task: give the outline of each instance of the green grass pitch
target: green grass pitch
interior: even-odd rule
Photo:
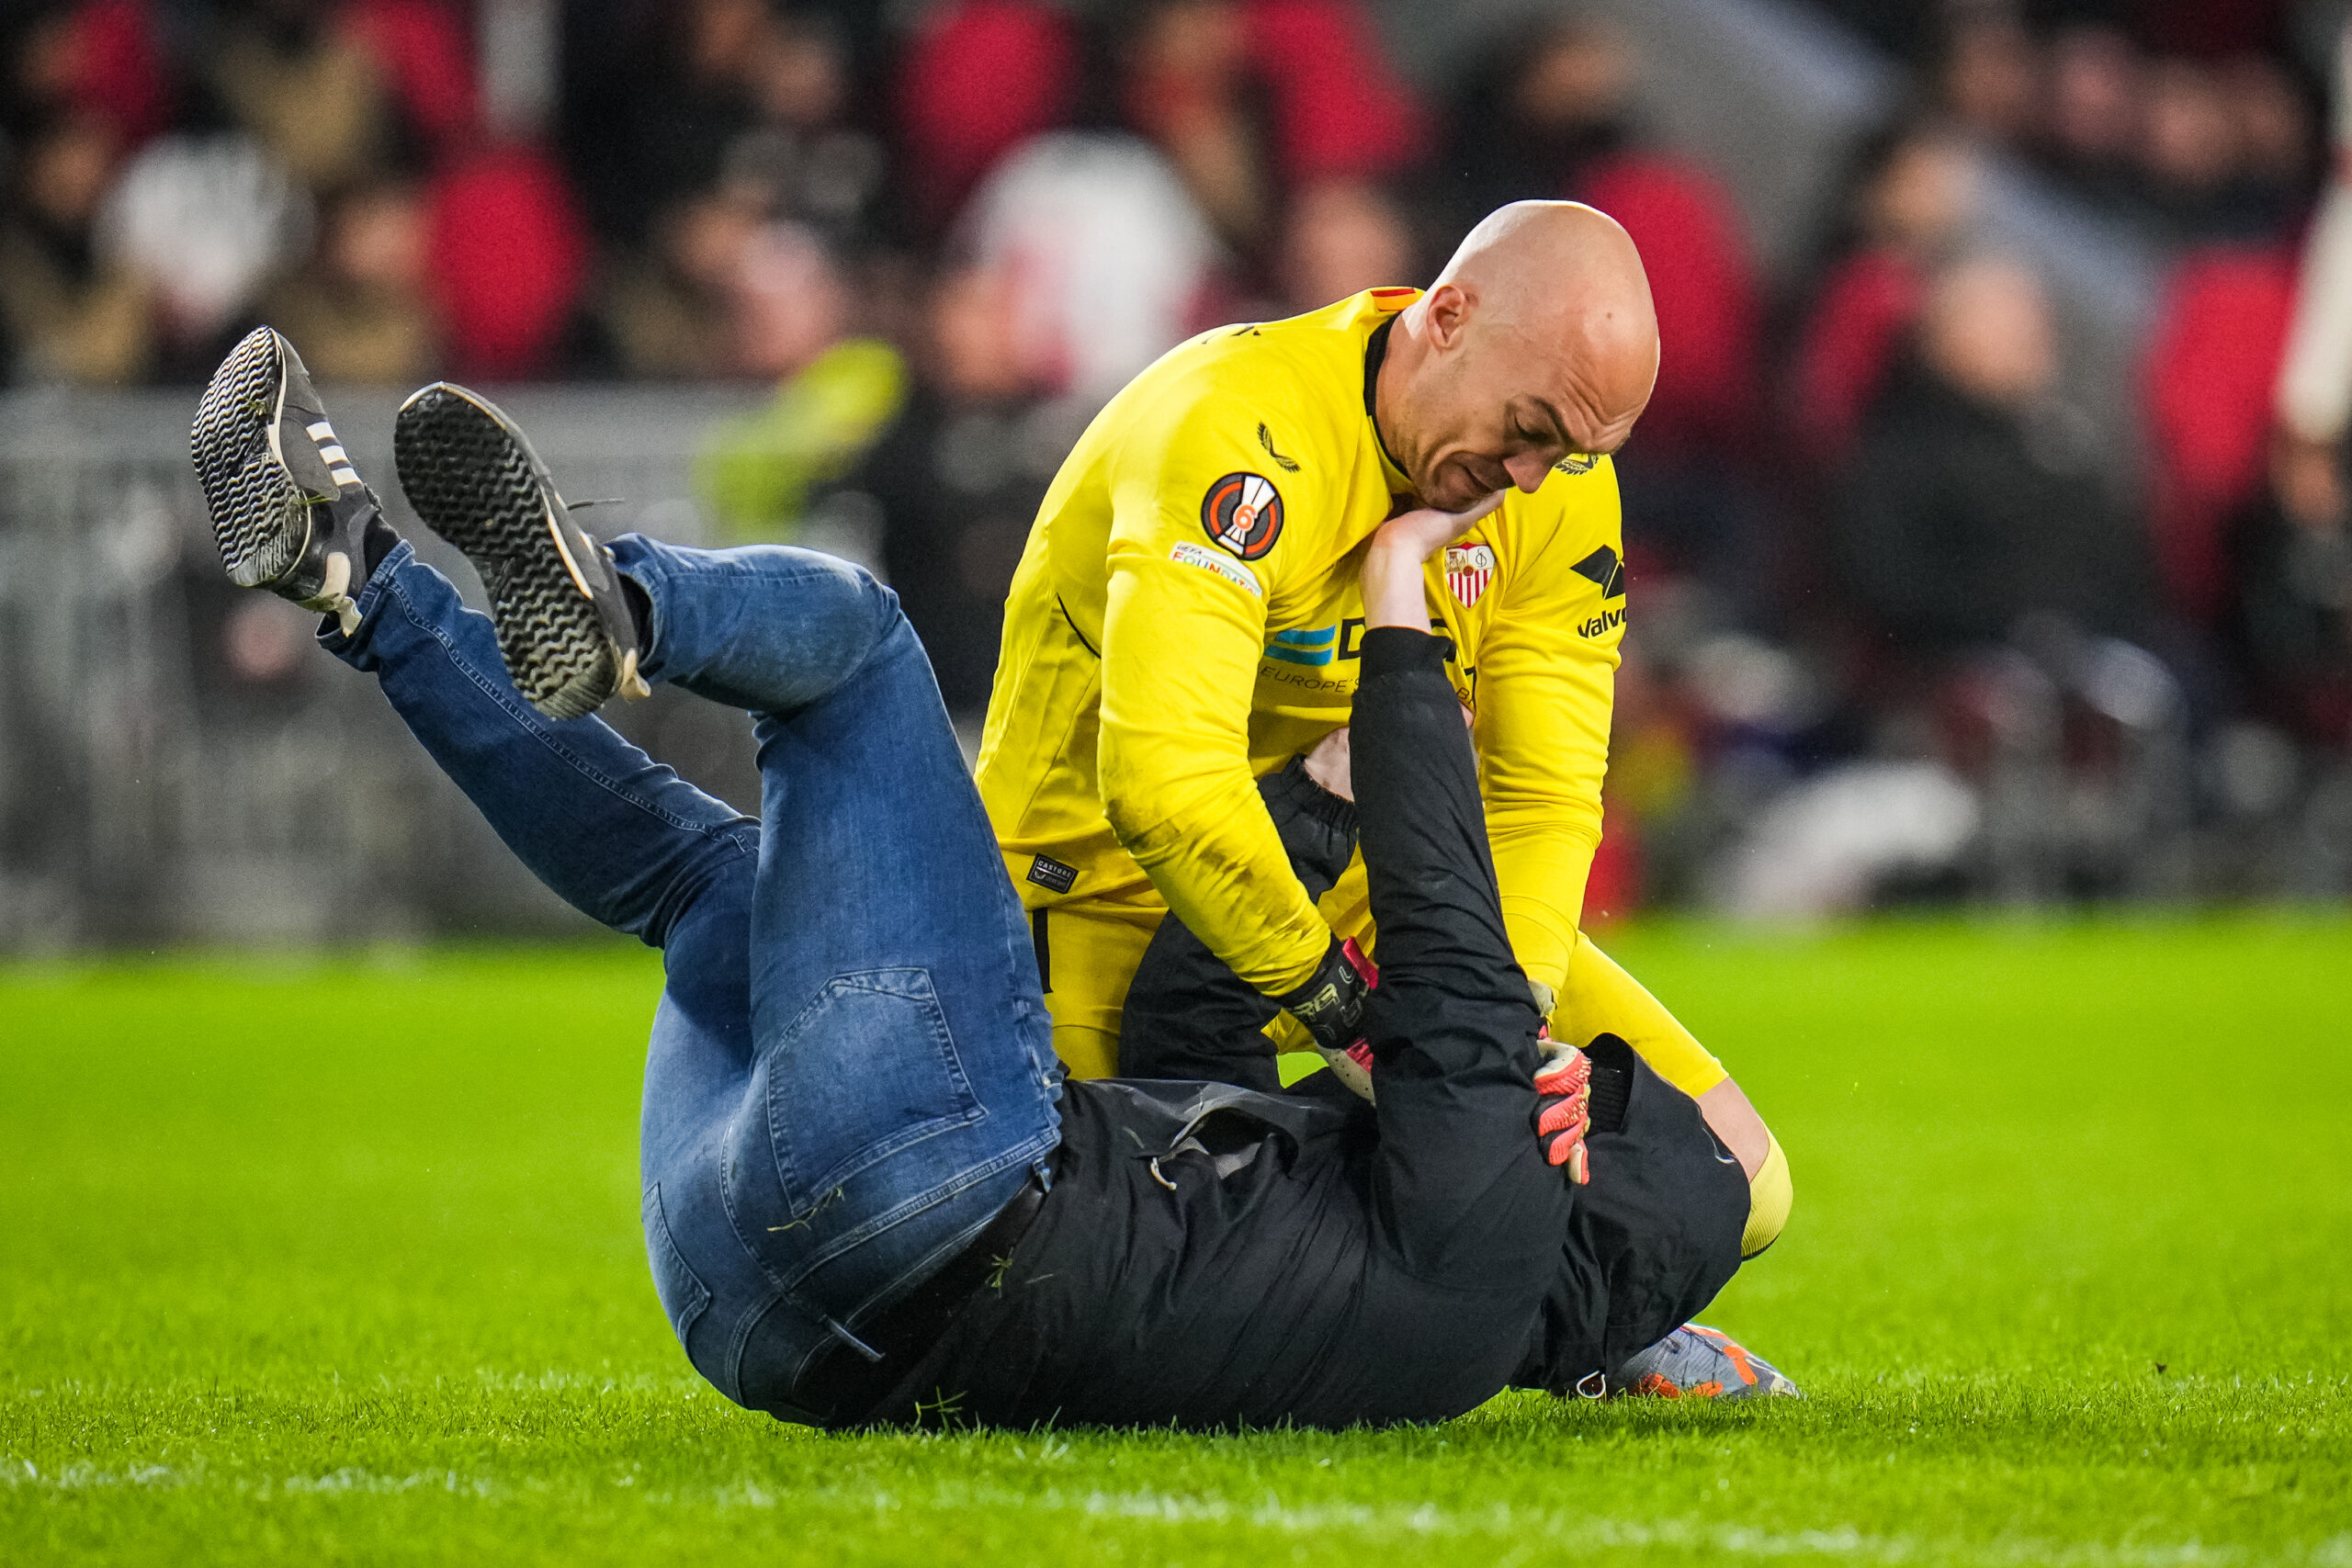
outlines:
[[[651,956],[622,945],[263,964],[231,960],[0,968],[0,1563],[146,1562],[1374,1563],[1792,1561],[2127,1564],[2352,1562],[2352,923],[2252,918],[2176,924],[1873,926],[1781,942],[1672,924],[1626,931],[1611,946],[1726,1056],[1792,1152],[1799,1198],[1792,1229],[1709,1313],[1791,1371],[1811,1397],[1765,1407],[1507,1397],[1447,1427],[1372,1434],[817,1436],[735,1410],[693,1377],[655,1306],[637,1225],[634,1139],[640,1046],[659,981]]]

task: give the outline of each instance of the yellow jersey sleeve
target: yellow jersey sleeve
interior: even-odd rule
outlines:
[[[1141,865],[1170,908],[1243,978],[1271,996],[1302,985],[1328,949],[1330,932],[1295,876],[1254,784],[1248,728],[1270,604],[1293,574],[1329,570],[1332,539],[1319,483],[1283,468],[1261,441],[1259,417],[1229,393],[1177,388],[1132,426],[1109,472],[1113,510],[1102,643],[1099,775],[1105,815],[1122,847]]]
[[[1513,498],[1503,526],[1516,527],[1528,552],[1508,585],[1478,657],[1476,722],[1491,848],[1506,925],[1516,955],[1530,977],[1560,991],[1575,948],[1586,882],[1601,831],[1601,785],[1605,771],[1624,604],[1619,497],[1612,468],[1605,462],[1590,474],[1553,480],[1532,497]]]

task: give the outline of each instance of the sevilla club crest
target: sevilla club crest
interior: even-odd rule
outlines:
[[[1208,489],[1202,504],[1202,524],[1213,542],[1245,562],[1263,558],[1277,542],[1283,522],[1283,502],[1272,482],[1251,472],[1235,472],[1219,479]]]
[[[1450,547],[1445,550],[1444,568],[1448,586],[1453,597],[1465,609],[1474,606],[1488,587],[1495,570],[1496,558],[1490,547],[1483,544]]]

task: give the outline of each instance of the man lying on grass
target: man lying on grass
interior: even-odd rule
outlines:
[[[1713,1356],[1727,1387],[1784,1386],[1730,1342],[1676,1330],[1736,1269],[1748,1186],[1690,1101],[1623,1051],[1606,1053],[1598,1093],[1580,1053],[1544,1051],[1529,988],[1507,950],[1464,730],[1422,607],[1421,564],[1465,519],[1408,513],[1382,530],[1363,569],[1370,626],[1352,733],[1354,807],[1295,773],[1278,781],[1275,802],[1302,837],[1331,839],[1360,820],[1385,965],[1363,1010],[1376,1101],[1180,1082],[1063,1082],[1026,926],[918,641],[889,592],[851,564],[790,547],[688,551],[632,536],[603,547],[575,525],[518,430],[476,395],[439,384],[409,399],[395,426],[399,478],[421,517],[474,560],[494,604],[486,621],[392,531],[349,463],[289,345],[261,328],[223,362],[197,415],[193,454],[231,577],[329,613],[322,646],[379,682],[414,735],[541,881],[585,914],[662,949],[667,980],[650,1040],[642,1123],[643,1217],[659,1297],[694,1366],[730,1400],[794,1421],[1340,1426],[1453,1417],[1512,1382],[1592,1393],[1649,1354],[1673,1373]],[[745,818],[656,764],[590,715],[612,693],[659,680],[752,714],[763,782],[762,819]],[[1163,982],[1136,983],[1164,1004],[1216,990],[1173,942]]]

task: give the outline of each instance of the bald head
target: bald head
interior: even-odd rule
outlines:
[[[1489,215],[1466,237],[1430,290],[1398,319],[1376,390],[1376,415],[1384,439],[1427,503],[1453,509],[1508,485],[1532,492],[1552,468],[1568,457],[1613,452],[1623,442],[1648,400],[1658,366],[1658,331],[1645,276],[1633,241],[1612,219],[1580,203],[1532,201],[1510,204]]]
[[[1657,325],[1645,271],[1633,240],[1614,220],[1581,203],[1523,201],[1499,209],[1471,231],[1440,276],[1436,288],[1457,287],[1470,304],[1474,332],[1503,332],[1589,386],[1600,427],[1582,449],[1591,453],[1613,450],[1645,406],[1656,379],[1659,352]]]

